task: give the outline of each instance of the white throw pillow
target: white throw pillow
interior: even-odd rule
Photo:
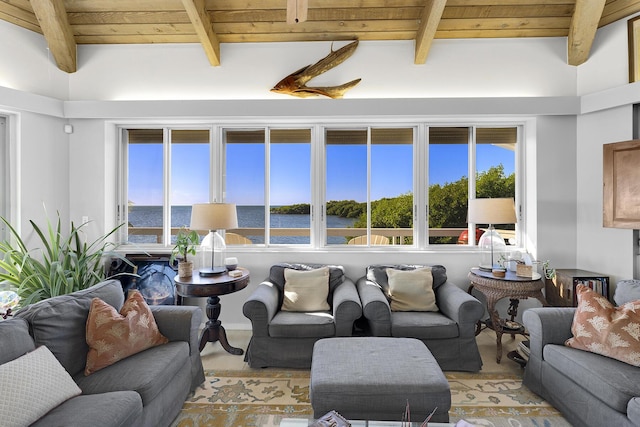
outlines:
[[[433,278],[430,266],[413,270],[400,270],[389,268],[386,271],[388,278],[389,288],[390,306],[392,311],[439,311],[436,303],[435,294],[433,290]]]
[[[41,346],[35,350],[4,364],[0,365],[0,422],[4,427],[17,427],[28,426],[70,398],[81,394],[81,390],[47,347]]]
[[[296,311],[300,312],[319,311],[326,311],[330,309],[327,299],[329,291],[329,277],[330,271],[329,267],[323,267],[312,270],[297,270],[286,268],[284,272],[285,283],[284,288],[284,297],[282,307],[282,311]]]

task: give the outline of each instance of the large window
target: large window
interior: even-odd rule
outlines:
[[[206,128],[181,129],[177,127],[124,129],[124,183],[121,204],[126,205],[125,216],[128,223],[128,242],[169,245],[178,227],[189,225],[191,204],[222,200],[237,205],[239,228],[227,233],[227,244],[254,247],[304,246],[314,248],[419,248],[476,244],[476,239],[488,224],[467,224],[468,201],[473,198],[512,197],[518,203],[521,198],[517,177],[522,133],[519,124],[485,125],[477,124],[458,125],[419,123],[411,124],[288,124],[243,126],[212,124]],[[509,243],[518,245],[517,225],[497,224],[497,228]]]
[[[267,242],[271,245],[309,245],[311,241],[311,130],[304,129],[272,129],[238,130],[226,129],[223,133],[226,177],[225,188],[226,200],[237,205],[239,229],[235,231],[249,239],[253,243],[262,244]]]
[[[481,228],[470,232],[467,228],[468,198],[486,198],[509,197],[516,198],[515,174],[517,139],[517,127],[496,128],[492,127],[429,127],[429,161],[428,165],[429,177],[429,244],[468,244],[468,234],[477,239],[483,233]],[[515,244],[514,224],[502,226],[500,230],[501,235]],[[486,224],[476,224],[477,227],[486,227]]]
[[[375,246],[393,244],[413,244],[413,162],[414,128],[367,128],[365,129],[326,129],[325,136],[326,170],[325,174],[326,188],[326,243],[330,245],[335,244],[347,244],[365,246]]]
[[[126,209],[121,209],[121,220],[128,224],[128,242],[139,244],[161,244],[174,241],[176,232],[180,227],[189,226],[192,204],[208,202],[210,195],[210,145],[209,130],[165,129],[129,129],[124,131],[126,175]]]

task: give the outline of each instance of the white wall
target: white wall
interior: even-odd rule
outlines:
[[[578,67],[577,92],[580,95],[588,94],[626,85],[629,81],[628,61],[627,18],[618,21],[598,29],[590,54],[588,61]]]
[[[311,86],[336,85],[361,77],[363,82],[347,93],[346,98],[484,97],[521,96],[570,96],[576,94],[576,69],[565,63],[566,42],[561,38],[531,39],[435,40],[425,65],[413,64],[414,46],[413,41],[361,41],[353,56],[334,69],[308,83]],[[330,52],[331,43],[327,42],[292,43],[222,44],[221,49],[222,66],[211,67],[200,46],[195,44],[157,45],[83,45],[78,48],[78,71],[69,76],[70,100],[133,100],[204,99],[289,99],[288,96],[268,92],[280,79],[306,65],[316,62]],[[336,43],[336,49],[346,43]]]
[[[94,238],[116,227],[114,201],[116,197],[115,189],[117,169],[116,148],[117,139],[112,135],[107,139],[107,127],[104,120],[72,120],[73,133],[69,135],[69,142],[70,146],[69,155],[71,165],[70,172],[70,219],[79,224],[85,216],[91,223],[84,229],[89,233],[93,233]]]
[[[603,199],[602,193],[603,183],[602,172],[603,168],[602,151],[602,144],[632,139],[632,105],[586,114],[578,117],[578,126],[576,158],[577,166],[577,213],[576,217],[577,229],[577,268],[594,271],[611,276],[611,280],[614,285],[619,280],[633,278],[635,257],[634,253],[633,230],[603,228],[602,223]]]
[[[70,168],[68,139],[63,130],[64,119],[26,112],[22,112],[19,119],[19,189],[21,204],[19,213],[21,218],[21,227],[24,232],[32,230],[29,220],[33,220],[41,228],[46,227],[47,217],[55,223],[58,212],[64,225],[68,224],[69,212],[69,172]],[[37,237],[32,235],[26,236],[27,242],[39,241]]]
[[[63,100],[68,99],[69,75],[58,69],[49,51],[42,35],[22,28],[4,21],[0,21],[0,86],[20,90],[25,92],[43,95]]]
[[[536,152],[536,185],[535,203],[537,219],[536,258],[542,260],[550,260],[552,266],[559,268],[573,268],[576,264],[576,208],[577,202],[576,183],[576,116],[545,116],[537,119]]]

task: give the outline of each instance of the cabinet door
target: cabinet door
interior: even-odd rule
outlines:
[[[640,229],[640,166],[640,140],[629,141],[607,144],[603,144],[603,227]]]

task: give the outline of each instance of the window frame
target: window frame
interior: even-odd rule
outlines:
[[[3,216],[16,230],[20,230],[21,225],[19,212],[20,200],[20,183],[18,171],[20,156],[19,141],[17,137],[17,130],[19,127],[20,115],[0,110],[0,157],[0,166],[2,177],[0,180],[0,188],[2,200],[0,203],[0,216]],[[8,240],[12,238],[11,234],[4,223],[0,223],[0,239],[4,240]]]
[[[121,227],[118,231],[117,240],[126,247],[131,246],[145,250],[165,249],[173,246],[172,240],[171,211],[171,197],[172,131],[179,130],[209,131],[209,164],[213,165],[214,159],[220,156],[212,152],[215,147],[213,134],[214,130],[212,125],[204,123],[191,124],[173,123],[156,124],[136,123],[130,123],[116,125],[118,140],[118,154],[117,177],[115,215],[117,224],[128,224],[129,220],[128,206],[129,170],[129,151],[128,147],[129,139],[128,130],[161,130],[163,135],[162,140],[162,167],[163,171],[162,184],[163,199],[162,204],[163,213],[162,226],[162,243],[137,243],[128,241],[128,227]],[[217,192],[211,184],[219,182],[210,166],[209,179],[209,200],[216,201]]]
[[[426,190],[426,201],[420,206],[425,206],[425,218],[419,224],[426,224],[426,230],[423,229],[421,242],[424,249],[439,248],[455,248],[461,246],[456,244],[429,244],[429,194],[430,183],[428,179],[429,171],[429,157],[430,149],[429,132],[431,128],[440,127],[463,127],[468,128],[467,154],[468,158],[467,166],[468,188],[468,200],[476,198],[477,164],[477,130],[481,128],[487,129],[516,128],[516,138],[514,150],[514,161],[515,189],[514,202],[516,210],[517,223],[515,225],[515,245],[509,247],[516,250],[524,247],[522,235],[524,231],[523,201],[526,200],[524,187],[525,183],[524,176],[524,167],[525,163],[524,154],[524,132],[526,121],[515,121],[511,123],[487,121],[470,124],[461,121],[459,122],[450,122],[426,125],[424,142],[426,154],[419,159],[425,162],[420,168],[425,171],[424,183]],[[467,230],[468,236],[475,236],[476,223],[468,223]],[[476,247],[475,239],[468,239],[467,246]]]
[[[328,251],[337,250],[416,251],[439,252],[467,250],[476,243],[473,239],[466,245],[444,244],[429,244],[428,201],[429,127],[467,127],[471,129],[474,137],[477,128],[517,127],[517,139],[514,170],[515,174],[515,201],[518,220],[514,250],[523,249],[525,245],[523,234],[526,230],[524,201],[526,200],[525,149],[526,139],[535,137],[535,128],[529,118],[486,118],[442,119],[419,118],[403,119],[385,118],[374,120],[355,117],[329,120],[316,118],[294,119],[235,120],[221,121],[206,120],[190,121],[172,120],[160,123],[138,122],[133,121],[116,125],[120,148],[118,171],[119,182],[116,207],[118,222],[126,218],[122,211],[126,207],[127,195],[127,151],[125,134],[127,129],[209,129],[211,149],[210,200],[216,202],[226,200],[226,177],[224,132],[231,130],[255,130],[260,129],[265,131],[265,205],[269,200],[269,135],[273,129],[311,129],[311,197],[310,244],[256,244],[236,247],[241,251],[264,250],[293,250]],[[326,180],[325,133],[327,129],[367,129],[368,163],[370,159],[371,128],[402,128],[414,128],[413,155],[413,245],[387,245],[383,246],[326,244]],[[475,147],[469,143],[470,156],[468,164],[469,176],[469,194],[475,194]],[[268,242],[269,214],[265,211],[265,241]],[[167,248],[167,243],[149,245],[149,249]],[[368,165],[367,190],[370,197],[371,176]],[[371,233],[370,206],[367,230]],[[126,242],[126,230],[120,236],[120,241]],[[474,225],[469,223],[468,230],[472,232]]]
[[[324,137],[319,141],[318,146],[321,151],[320,155],[322,163],[319,169],[322,179],[317,180],[320,188],[321,199],[319,201],[322,214],[320,237],[317,243],[317,248],[345,248],[349,250],[356,250],[366,248],[386,249],[391,251],[413,249],[417,248],[417,237],[416,218],[417,204],[416,200],[419,178],[417,172],[419,168],[416,156],[420,130],[420,124],[413,122],[386,122],[373,124],[368,123],[354,123],[337,125],[329,124],[320,126],[319,134]],[[366,188],[367,219],[366,234],[368,240],[372,234],[376,234],[371,224],[372,220],[372,203],[376,200],[372,200],[372,169],[374,138],[375,129],[412,129],[412,157],[411,161],[412,171],[411,191],[413,198],[412,214],[413,218],[412,236],[414,244],[408,245],[396,245],[392,244],[386,245],[363,244],[359,245],[337,244],[327,244],[327,238],[328,218],[326,213],[327,209],[327,179],[326,175],[327,169],[327,142],[325,138],[327,131],[339,130],[348,131],[366,131],[366,173],[367,177]]]

